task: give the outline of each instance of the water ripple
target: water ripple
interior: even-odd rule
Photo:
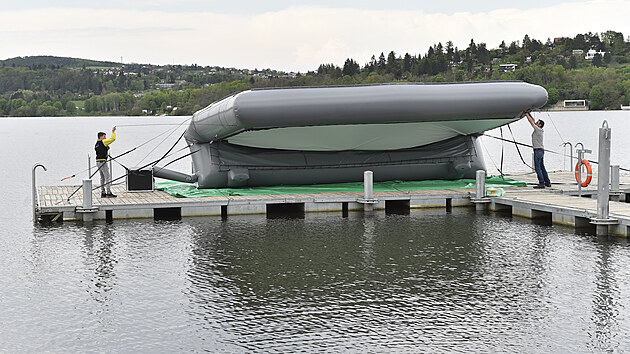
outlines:
[[[26,235],[12,247],[21,254],[6,253],[11,262],[0,274],[3,329],[0,333],[0,351],[209,351],[232,352],[342,351],[357,352],[408,351],[455,352],[519,351],[536,352],[565,351],[622,351],[630,342],[630,318],[627,310],[630,303],[630,249],[626,241],[577,235],[560,228],[538,225],[521,220],[457,210],[449,214],[443,211],[413,212],[409,215],[379,215],[369,219],[353,214],[346,218],[313,214],[303,219],[269,219],[254,217],[186,219],[180,222],[129,221],[85,227],[71,224],[50,228],[35,228],[30,238]]]

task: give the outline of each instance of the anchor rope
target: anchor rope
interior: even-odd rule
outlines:
[[[501,154],[500,167],[499,172],[502,178],[504,178],[503,168],[504,164],[504,142],[501,142]],[[500,132],[502,138],[503,136],[503,131],[502,127],[500,127]]]
[[[170,133],[158,144],[137,163],[139,165],[163,143],[182,125],[189,120],[186,120],[181,123],[176,127],[172,129]],[[172,149],[179,141],[186,131],[184,131],[180,137],[171,148]]]
[[[160,123],[158,124],[117,124],[117,127],[138,127],[159,126],[178,126],[182,124],[170,123]],[[195,122],[195,125],[208,126],[217,126],[236,127],[240,125],[231,124],[211,123],[203,123]],[[187,121],[193,118],[192,117],[186,120]]]
[[[561,140],[561,141],[565,142],[565,141],[557,127],[551,117],[547,111],[546,113],[548,117],[555,129],[557,133]]]
[[[172,130],[173,132],[170,133],[169,136],[179,127],[192,119],[192,117],[185,120],[180,123],[174,128],[166,130],[142,143],[140,145],[136,146],[125,152],[115,157],[110,158],[114,160],[131,152],[147,144],[165,134]],[[62,181],[73,178],[89,170],[88,168],[61,179]],[[149,126],[152,124],[148,124],[144,125],[117,125],[117,127],[122,126]],[[91,178],[95,175],[93,174],[89,177]],[[170,123],[166,125],[171,125]],[[139,163],[143,161],[141,160]]]
[[[162,160],[164,157],[161,158],[153,161],[146,164],[141,167],[138,168],[138,170],[141,170],[154,164]],[[180,157],[172,161],[167,164],[168,165],[174,162],[191,155],[201,150],[196,150],[192,152],[191,152]],[[121,179],[129,175],[129,172],[127,172],[122,175],[105,184],[105,185],[109,184],[113,184],[113,182]],[[188,145],[180,149],[165,157],[169,157],[176,154],[181,151],[185,149],[190,147],[192,145]],[[100,185],[97,186],[92,188],[92,191],[99,189],[102,186]]]
[[[533,168],[528,164],[525,161],[517,144],[516,145],[516,140],[514,136],[513,132],[510,126],[508,125],[507,125],[512,137],[513,142],[514,142],[519,156],[522,162],[529,168],[533,170]]]
[[[128,168],[117,160],[110,160],[116,162],[118,164],[122,167],[126,169],[128,169]]]
[[[184,131],[171,147],[167,151],[160,159],[151,166],[154,167],[157,163],[163,159],[172,151],[182,138],[186,132],[187,131]],[[187,146],[189,147],[193,144],[189,145]]]
[[[159,159],[153,161],[137,169],[140,170],[160,161],[167,157],[172,156],[189,147],[193,145],[191,144],[181,148],[174,152],[166,156],[164,156]],[[92,191],[96,190],[104,186],[109,184],[113,185],[115,181],[117,181],[128,176],[130,172],[127,172],[122,175],[102,185],[97,186],[92,188]],[[185,157],[189,156],[199,151],[200,150],[196,150],[192,152],[182,156],[168,163],[166,166]],[[66,198],[66,201],[70,202],[69,201],[83,186],[79,186],[77,189]],[[60,200],[57,204],[62,201],[64,200]],[[130,171],[127,168],[126,171]]]
[[[486,154],[490,159],[490,160],[495,167],[501,174],[503,176],[501,169],[498,166],[492,157],[489,153],[489,152],[485,144],[482,140],[480,140],[483,148],[485,150]]]
[[[176,127],[163,132],[143,143],[115,157],[110,159],[110,161],[114,161],[120,164],[127,172],[129,169],[118,161],[116,160],[120,157],[132,152],[151,141],[156,139],[162,135],[166,134],[168,131],[172,130],[170,134],[167,137],[169,136],[180,126],[191,119],[192,117],[182,122]],[[141,169],[153,164],[153,166],[158,163],[169,155],[168,154],[176,145],[184,135],[185,130],[180,137],[172,146],[167,152],[167,153],[160,158],[140,168]],[[82,187],[80,186],[67,197],[68,202],[72,196]],[[90,175],[89,180],[105,165],[103,163],[95,172]],[[186,146],[179,150],[174,153],[176,153],[192,146],[192,144]],[[128,176],[128,172],[121,176],[115,180]],[[113,184],[114,180],[107,183],[109,184]],[[79,174],[88,170],[83,171],[76,174]],[[154,149],[150,152],[152,152],[156,149]],[[162,142],[166,141],[164,139]],[[96,187],[100,188],[101,186]]]
[[[517,145],[533,148],[533,146],[529,144],[518,142],[515,140],[512,141],[484,133],[481,135],[504,141],[511,142]],[[554,151],[553,150],[543,149],[546,152],[566,157],[570,157],[568,155]],[[598,162],[593,160],[588,159],[584,159],[593,164],[598,164]],[[627,171],[625,172],[630,172],[630,169],[620,167],[620,170]]]

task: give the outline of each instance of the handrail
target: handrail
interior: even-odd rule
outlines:
[[[47,172],[47,168],[41,163],[37,163],[33,166],[32,171],[32,197],[33,219],[34,224],[37,220],[37,212],[39,205],[39,199],[37,190],[36,179],[36,171],[37,167],[42,167]]]
[[[573,166],[572,160],[573,162],[573,145],[569,142],[568,141],[563,143],[559,146],[563,146],[565,149],[567,144],[568,146],[569,144],[570,154],[569,170],[571,170]],[[566,158],[566,153],[565,156]],[[564,154],[564,151],[563,152]]]

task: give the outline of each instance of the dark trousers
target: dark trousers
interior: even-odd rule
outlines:
[[[544,149],[534,149],[534,165],[538,180],[539,185],[547,185],[547,186],[551,184],[549,179],[548,174],[544,165]]]

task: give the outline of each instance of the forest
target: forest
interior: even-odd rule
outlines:
[[[0,116],[22,116],[165,115],[189,115],[215,101],[234,93],[254,88],[273,87],[365,84],[393,82],[444,82],[518,80],[540,85],[546,88],[549,94],[548,106],[569,99],[587,99],[592,110],[616,110],[622,105],[630,105],[630,39],[626,40],[621,32],[607,31],[600,33],[579,34],[574,37],[559,37],[542,41],[525,36],[522,40],[503,42],[496,48],[489,49],[485,43],[477,43],[472,39],[466,48],[458,48],[450,41],[433,45],[424,53],[400,55],[394,52],[375,54],[364,65],[349,57],[342,65],[323,63],[315,70],[304,73],[290,73],[269,69],[241,69],[192,65],[172,65],[128,64],[46,56],[17,58],[0,61]]]

